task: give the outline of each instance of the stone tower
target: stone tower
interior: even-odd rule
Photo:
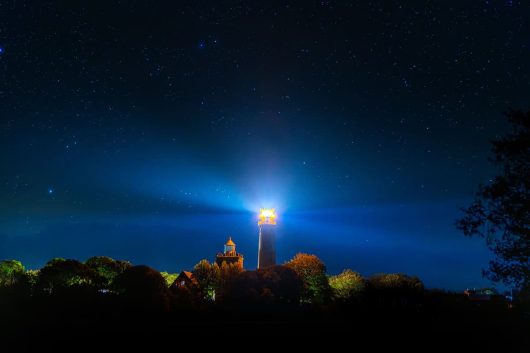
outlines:
[[[224,246],[224,252],[217,254],[216,259],[216,263],[221,267],[223,262],[227,264],[234,264],[238,265],[243,270],[243,262],[244,258],[243,255],[236,252],[236,244],[232,240],[230,236]]]

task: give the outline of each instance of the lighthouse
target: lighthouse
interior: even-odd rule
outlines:
[[[258,269],[274,266],[276,263],[275,240],[276,220],[275,209],[261,209],[258,217],[259,235],[258,264]]]

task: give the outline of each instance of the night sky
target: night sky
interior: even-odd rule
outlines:
[[[400,1],[221,1],[120,1],[0,1],[0,258],[20,259],[28,268],[39,268],[52,257],[85,259],[94,255],[105,255],[173,272],[189,269],[203,257],[212,260],[231,234],[249,269],[256,267],[258,236],[256,214],[260,207],[278,208],[278,262],[286,261],[299,251],[317,254],[334,274],[347,267],[367,275],[379,272],[403,272],[421,277],[427,286],[459,290],[489,284],[480,274],[491,256],[482,240],[465,238],[454,226],[460,208],[468,205],[478,184],[487,182],[495,172],[488,161],[490,140],[509,128],[502,114],[511,107],[528,109],[530,86],[530,5],[517,1],[409,1],[406,6]]]

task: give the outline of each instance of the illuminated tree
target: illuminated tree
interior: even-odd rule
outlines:
[[[34,289],[37,283],[40,271],[41,270],[27,270],[25,274],[29,287]]]
[[[322,261],[317,256],[303,253],[297,253],[293,259],[286,263],[286,266],[294,270],[302,280],[304,284],[304,290],[302,296],[302,300],[310,302],[322,302],[328,299],[330,296],[331,291],[326,274],[326,267]]]
[[[333,291],[333,297],[341,299],[347,299],[357,297],[363,292],[365,288],[364,279],[360,274],[349,269],[345,269],[341,274],[334,276],[329,277],[329,283]]]
[[[25,269],[21,262],[16,260],[4,260],[0,262],[0,287],[10,287],[20,282],[24,277],[25,273]]]
[[[165,280],[168,287],[170,287],[174,282],[178,276],[180,274],[176,273],[160,272],[160,273]]]
[[[199,291],[202,295],[204,299],[211,300],[215,298],[215,290],[220,281],[220,269],[217,264],[211,265],[205,258],[195,265],[195,266],[192,272],[194,277],[197,281]]]
[[[516,111],[509,111],[507,116],[512,126],[512,132],[506,136],[493,141],[493,162],[498,168],[499,174],[486,185],[480,186],[473,203],[466,209],[464,217],[457,222],[457,226],[467,236],[479,236],[485,238],[488,246],[496,256],[485,273],[491,279],[495,281],[502,281],[506,284],[530,289],[530,112]]]
[[[103,256],[95,256],[97,257],[92,257],[86,260],[85,263],[96,275],[95,282],[96,286],[100,288],[110,288],[114,280],[118,275],[122,273],[128,268],[132,266],[129,262],[125,261],[115,260],[109,257]]]

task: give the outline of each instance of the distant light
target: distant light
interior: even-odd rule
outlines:
[[[4,51],[4,50],[1,46],[0,48],[0,53],[1,55]]]
[[[270,209],[265,209],[261,210],[261,213],[260,213],[262,217],[270,217],[274,216],[274,210]]]
[[[48,189],[48,194],[53,194],[54,190],[51,188]]]
[[[258,216],[258,225],[266,224],[270,224],[275,225],[276,223],[276,217],[277,217],[275,209],[260,209],[260,212]]]
[[[199,49],[204,49],[206,45],[205,42],[200,41],[198,45]]]

